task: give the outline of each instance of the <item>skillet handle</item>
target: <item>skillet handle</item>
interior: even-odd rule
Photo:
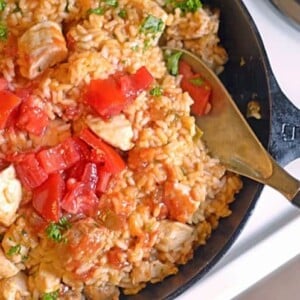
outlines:
[[[271,137],[269,146],[269,150],[274,159],[281,165],[285,165],[295,159],[300,157],[300,110],[291,103],[281,90],[276,80],[269,67],[269,76],[270,90],[272,102],[271,121]]]

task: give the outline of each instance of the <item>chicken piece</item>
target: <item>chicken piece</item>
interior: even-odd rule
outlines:
[[[4,279],[0,282],[0,300],[10,300],[23,299],[23,297],[27,297],[30,295],[28,290],[27,283],[27,278],[25,274],[21,272],[18,273],[18,274],[10,278]]]
[[[22,189],[20,181],[16,179],[16,173],[13,164],[0,173],[0,223],[6,226],[10,226],[14,221],[16,217],[16,211],[18,210],[22,197]]]
[[[2,247],[4,251],[8,256],[11,261],[15,263],[20,263],[26,261],[28,257],[29,251],[34,248],[38,245],[38,239],[36,235],[29,230],[28,224],[25,217],[22,216],[16,220],[13,225],[11,225],[7,231],[6,231],[2,241]]]
[[[124,151],[130,150],[134,145],[132,142],[133,136],[133,132],[130,121],[122,114],[110,118],[109,120],[103,120],[103,119],[91,116],[88,116],[86,122],[89,128],[98,136],[104,140],[104,141],[113,146]]]
[[[160,222],[158,240],[156,247],[158,250],[166,252],[174,251],[178,251],[182,248],[184,243],[193,239],[193,228],[183,223],[164,220]]]
[[[18,41],[18,51],[19,56],[18,63],[20,67],[20,71],[23,76],[29,79],[33,79],[39,75],[48,68],[64,60],[67,56],[68,52],[65,39],[63,35],[60,27],[57,23],[50,21],[36,24],[25,32]]]
[[[51,264],[41,263],[37,272],[38,273],[36,273],[29,277],[29,282],[30,288],[35,289],[36,289],[41,293],[49,293],[54,292],[60,289],[60,278],[55,274]]]
[[[2,250],[0,248],[0,279],[8,278],[13,276],[17,274],[19,271],[19,270],[11,261],[6,258]]]
[[[112,285],[106,285],[104,286],[99,286],[101,287],[93,286],[86,286],[84,290],[84,293],[87,298],[87,299],[94,300],[92,299],[103,300],[115,300],[119,299],[119,294],[120,294],[119,290],[116,286]]]

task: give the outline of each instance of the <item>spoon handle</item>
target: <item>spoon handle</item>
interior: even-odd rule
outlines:
[[[272,187],[283,194],[283,195],[295,205],[299,207],[300,207],[300,181],[295,178],[284,170],[274,159],[270,157],[271,161],[272,161],[273,171],[272,175],[268,178],[263,180],[264,183]]]

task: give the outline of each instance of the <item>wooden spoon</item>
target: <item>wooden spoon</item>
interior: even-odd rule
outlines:
[[[195,116],[197,125],[203,132],[203,139],[212,156],[218,158],[223,165],[229,170],[236,173],[250,178],[261,183],[271,186],[280,192],[296,206],[300,207],[300,181],[294,178],[283,169],[276,162],[264,148],[244,118],[226,89],[222,83],[212,70],[207,67],[199,58],[188,51],[169,47],[164,47],[164,49],[173,52],[182,52],[181,59],[185,60],[192,68],[195,72],[201,74],[210,84],[213,90],[211,99],[212,107],[210,112],[203,116]]]

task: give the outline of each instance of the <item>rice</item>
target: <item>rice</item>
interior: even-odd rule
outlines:
[[[83,99],[86,88],[93,80],[106,79],[117,73],[133,74],[143,66],[149,71],[162,91],[162,96],[151,95],[148,90],[141,92],[122,112],[132,131],[130,135],[133,148],[122,154],[126,162],[126,169],[111,177],[107,190],[98,197],[97,213],[92,216],[81,213],[77,215],[64,212],[69,224],[63,231],[60,242],[50,238],[45,229],[49,224],[36,212],[31,203],[32,192],[23,186],[23,197],[13,223],[9,227],[1,226],[0,231],[3,236],[0,252],[5,254],[5,262],[10,264],[15,272],[0,276],[0,299],[39,299],[51,295],[55,299],[118,299],[121,292],[128,295],[138,293],[148,282],[155,283],[178,272],[178,267],[192,259],[195,248],[206,243],[221,218],[230,216],[229,205],[243,185],[238,176],[227,172],[217,160],[211,157],[197,133],[195,122],[190,110],[193,101],[189,94],[180,88],[180,76],[175,77],[168,74],[162,50],[158,44],[161,33],[154,35],[141,32],[141,25],[149,15],[161,20],[164,27],[164,39],[168,45],[187,48],[197,54],[216,72],[220,72],[227,59],[226,51],[220,46],[218,37],[219,13],[206,7],[184,14],[178,9],[166,12],[163,8],[163,1],[119,0],[116,7],[107,5],[104,1],[84,0],[54,1],[22,0],[18,2],[8,0],[0,15],[9,32],[7,40],[0,40],[0,77],[4,78],[10,92],[30,91],[31,106],[44,112],[48,120],[47,129],[41,134],[34,134],[14,126],[0,130],[0,160],[5,163],[16,162],[7,158],[53,147],[78,134],[88,126],[87,121],[93,113]],[[48,21],[60,25],[67,48],[66,58],[41,70],[40,75],[34,78],[26,78],[20,74],[19,64],[32,70],[35,61],[21,61],[18,52],[23,45],[18,41],[23,34],[39,23]],[[103,14],[87,13],[88,9],[103,9]],[[126,18],[120,17],[121,10],[126,10]]]

